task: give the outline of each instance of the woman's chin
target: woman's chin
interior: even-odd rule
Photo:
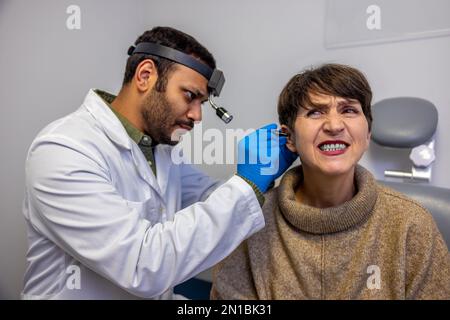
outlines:
[[[324,175],[332,177],[336,176],[340,176],[352,173],[355,167],[355,164],[342,164],[334,163],[336,164],[331,164],[320,166],[318,168]]]

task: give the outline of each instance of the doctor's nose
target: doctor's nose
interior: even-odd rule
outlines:
[[[202,112],[201,103],[195,103],[191,105],[187,113],[187,117],[188,119],[193,121],[194,122],[200,122],[202,119]]]

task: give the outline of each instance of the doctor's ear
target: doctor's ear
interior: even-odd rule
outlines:
[[[283,124],[282,126],[281,124],[281,132],[287,137],[287,141],[286,146],[291,152],[298,153],[296,147],[295,148],[294,132],[288,126]]]
[[[152,59],[146,59],[140,62],[136,68],[136,71],[134,77],[135,82],[138,90],[142,92],[145,92],[152,88],[156,82],[158,75],[156,66]]]

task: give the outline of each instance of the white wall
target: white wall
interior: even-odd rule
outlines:
[[[450,61],[450,38],[446,37],[341,49],[327,50],[324,46],[325,14],[325,0],[288,0],[278,1],[262,0],[230,1],[208,0],[157,0],[151,1],[89,0],[43,0],[34,2],[22,0],[0,0],[0,95],[2,104],[0,108],[0,137],[2,152],[2,165],[0,169],[1,206],[0,217],[0,298],[17,298],[21,288],[22,275],[25,269],[26,233],[21,208],[24,184],[24,162],[27,149],[33,138],[44,125],[76,109],[90,87],[96,87],[117,92],[120,87],[128,46],[146,29],[158,25],[173,26],[193,35],[212,51],[227,79],[220,101],[234,114],[235,120],[226,127],[209,109],[204,112],[203,128],[254,128],[277,120],[276,103],[279,92],[292,75],[307,66],[331,61],[353,65],[365,72],[373,88],[375,102],[393,96],[415,96],[428,99],[437,106],[440,115],[436,148],[437,158],[434,169],[433,185],[450,188],[450,175],[448,169],[450,154],[446,131],[450,121]],[[373,145],[362,162],[380,178],[384,169],[409,169],[406,152],[389,152]],[[70,4],[78,4],[82,11],[82,29],[70,32],[65,26],[67,15],[65,11]],[[234,166],[202,165],[203,169],[217,177],[225,178],[234,172]]]

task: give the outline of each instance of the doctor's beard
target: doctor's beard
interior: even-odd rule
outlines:
[[[177,120],[172,108],[166,97],[165,92],[158,92],[153,87],[141,108],[141,114],[144,120],[147,132],[154,141],[161,144],[175,145],[179,143],[179,140],[172,140],[172,133],[174,126],[182,124],[193,127],[194,123],[190,121],[185,121]]]

